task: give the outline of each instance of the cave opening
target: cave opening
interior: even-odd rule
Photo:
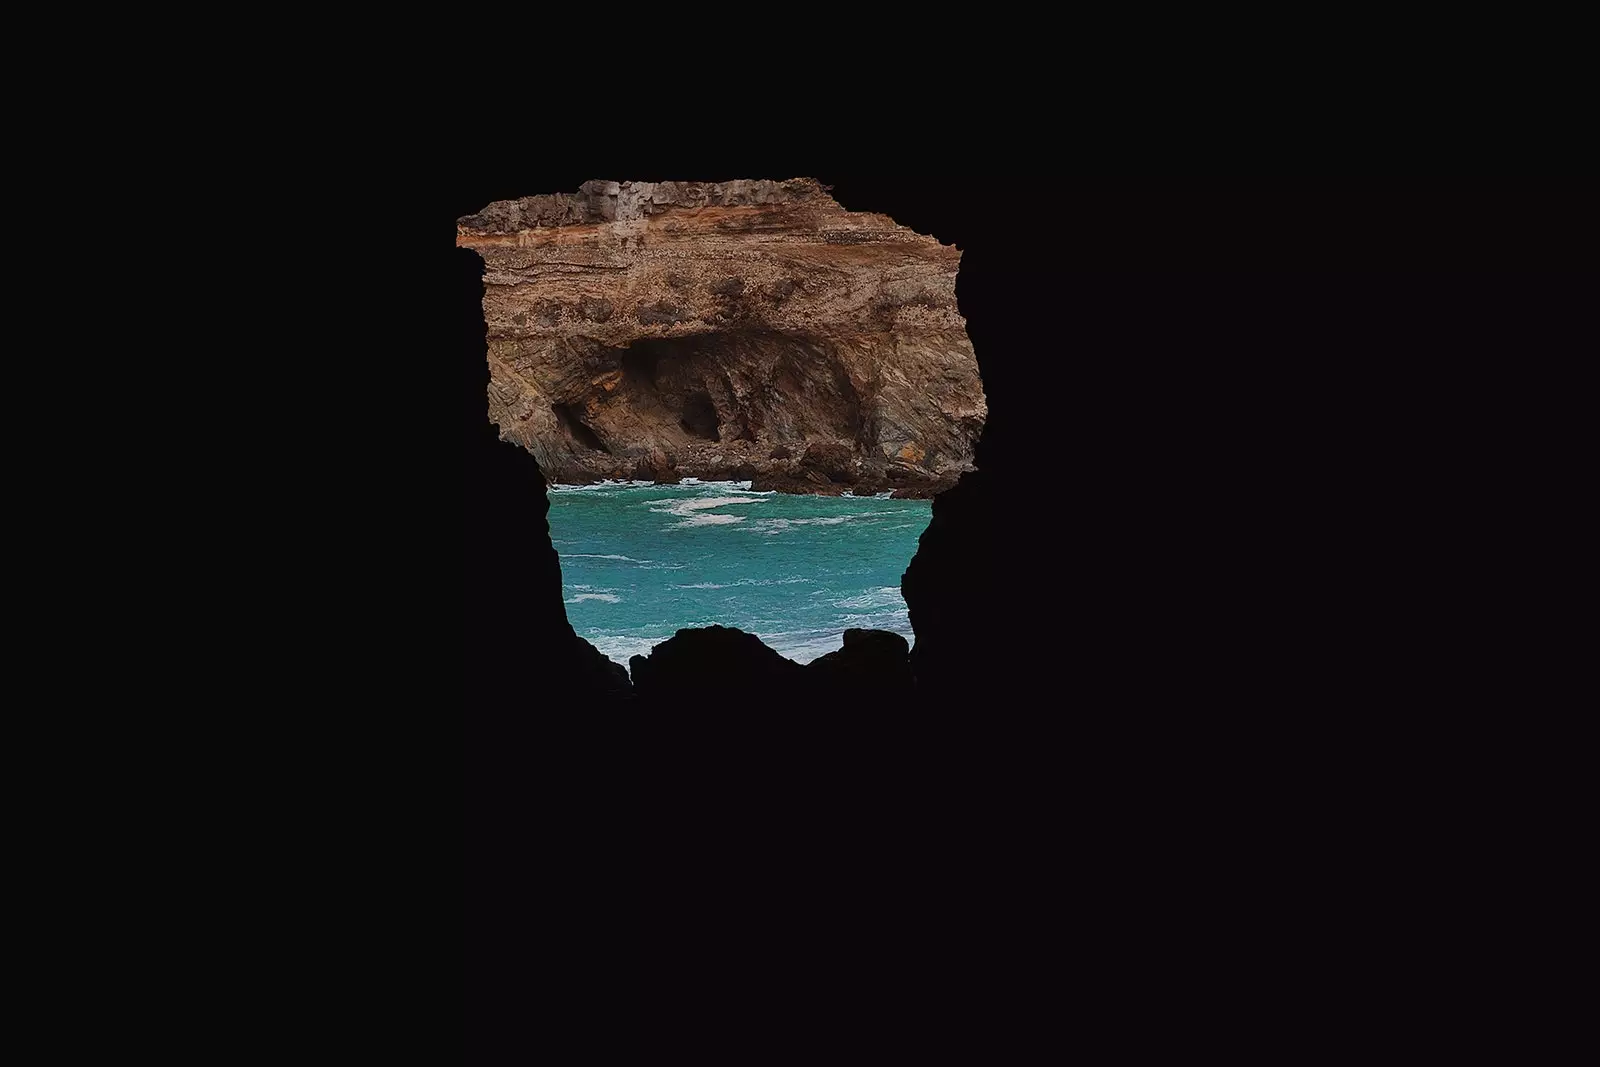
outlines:
[[[718,441],[720,437],[720,424],[715,406],[708,393],[698,392],[690,395],[687,399],[682,417],[679,421],[680,426],[687,432],[696,437],[710,441]]]
[[[626,412],[631,435],[654,428],[659,446],[670,450],[675,443],[766,443],[766,449],[750,455],[752,461],[769,459],[780,438],[798,459],[805,451],[807,442],[841,442],[868,455],[880,427],[867,410],[871,402],[844,367],[837,346],[807,334],[755,329],[730,329],[672,337],[637,338],[605,357],[621,375],[598,396],[604,412]],[[858,479],[834,474],[828,480],[846,485]]]

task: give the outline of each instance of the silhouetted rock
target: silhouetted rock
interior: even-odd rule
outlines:
[[[633,663],[638,694],[670,695],[670,714],[607,714],[578,684],[614,677],[571,643],[537,470],[483,425],[484,353],[478,328],[469,411],[476,438],[468,500],[468,586],[479,593],[468,642],[470,1025],[503,1038],[508,1052],[468,1062],[515,1062],[536,1055],[564,1027],[588,1046],[634,1021],[652,1046],[702,1043],[742,1017],[773,1035],[827,1018],[889,1020],[888,1048],[919,1031],[973,1059],[1060,1038],[1059,1013],[1034,1011],[1040,1034],[1016,1010],[1059,991],[1091,1025],[1067,1042],[1084,1057],[1147,1034],[1191,1048],[1257,1038],[1269,1060],[1309,1034],[1348,1029],[1351,989],[1425,1021],[1461,1013],[1455,985],[1417,976],[1431,959],[1482,991],[1481,968],[1462,965],[1460,922],[1415,920],[1461,898],[1501,803],[1494,760],[1456,759],[1460,741],[1507,738],[1503,701],[1450,701],[1446,682],[1482,684],[1470,646],[1434,663],[1418,657],[1435,591],[1417,579],[1460,534],[1408,528],[1406,506],[1431,510],[1451,452],[1494,429],[1491,407],[1465,406],[1470,433],[1387,437],[1363,407],[1375,399],[1421,416],[1479,373],[1498,386],[1509,361],[1592,333],[1592,281],[1407,275],[1340,281],[1324,272],[1339,259],[1306,237],[1313,218],[1348,232],[1356,266],[1394,265],[1378,230],[1426,212],[1440,190],[1418,190],[1363,230],[1359,202],[1297,191],[1250,218],[1252,198],[1012,184],[1005,212],[946,183],[916,219],[918,183],[887,182],[839,198],[857,209],[882,210],[965,248],[959,294],[993,410],[971,472],[940,497],[901,585],[916,633],[914,698],[865,715],[826,683],[895,659],[877,636],[800,668],[738,630],[688,630]],[[518,329],[596,322],[685,344],[699,324],[638,319],[815,306],[820,297],[786,275],[735,286],[717,277],[665,279],[630,303],[577,290],[560,309],[531,302]],[[465,224],[509,239],[492,247],[513,268],[519,232],[619,218],[608,186],[580,196],[495,203]],[[1427,243],[1452,256],[1484,247],[1483,205],[1459,201]],[[1492,464],[1462,463],[1474,521],[1489,513]],[[808,485],[792,447],[756,436],[774,474]],[[762,211],[728,215],[730,188],[703,185],[706,218],[754,226]],[[1431,765],[1464,767],[1472,781],[1429,782]],[[1381,1010],[1358,1042],[1386,1040],[1393,1020]],[[1446,565],[1439,575],[1476,597],[1469,571]],[[1116,266],[1184,269],[1126,277]],[[913,489],[893,463],[883,484]],[[1379,469],[1405,479],[1385,497]]]
[[[572,638],[572,651],[567,660],[569,664],[570,680],[582,689],[604,698],[623,698],[631,696],[632,687],[627,668],[603,655],[588,641],[574,634]]]
[[[466,321],[466,467],[463,577],[466,611],[464,645],[467,871],[466,930],[469,1026],[479,1042],[507,1034],[506,1023],[535,1002],[562,1019],[581,1019],[584,1033],[597,1032],[606,1021],[589,991],[603,984],[614,960],[638,944],[638,932],[615,918],[633,906],[623,890],[629,868],[613,863],[593,843],[618,836],[638,821],[628,787],[637,777],[626,674],[574,633],[564,614],[559,561],[548,534],[546,484],[532,455],[500,439],[482,413],[488,372],[483,349],[481,265],[475,256],[459,251],[459,298]],[[604,930],[583,922],[556,929],[528,901],[536,898],[555,914],[578,915],[595,908],[612,917]],[[560,982],[528,973],[532,959],[559,960]],[[428,730],[429,744],[451,751],[450,730],[442,724]],[[499,1057],[479,1049],[466,1062],[500,1062]],[[542,862],[529,863],[527,842],[537,840]],[[583,820],[569,814],[574,797],[582,795]],[[554,861],[566,874],[551,881],[545,861]]]
[[[715,627],[680,629],[673,637],[653,648],[649,656],[633,656],[630,661],[634,689],[642,700],[691,700],[709,706],[758,703],[763,699],[784,698],[797,694],[806,685],[805,668],[763,644],[757,637],[735,628]]]
[[[995,554],[988,488],[984,472],[970,472],[954,487],[934,499],[930,523],[919,539],[919,547],[902,578],[901,589],[917,641],[909,661],[919,684],[937,699],[950,698],[963,689],[980,688],[990,682],[974,665],[1005,662],[1009,657],[1013,635],[994,625],[996,611]]]
[[[875,695],[898,693],[910,697],[914,683],[909,660],[909,647],[904,637],[891,631],[851,628],[844,631],[842,648],[812,661],[806,668],[820,695],[850,695],[870,692]]]

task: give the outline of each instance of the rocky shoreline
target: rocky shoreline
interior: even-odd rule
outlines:
[[[925,478],[893,467],[878,471],[851,471],[843,476],[831,477],[825,472],[802,464],[780,467],[774,464],[758,468],[750,463],[681,469],[673,465],[659,470],[644,464],[603,477],[584,471],[565,481],[552,481],[551,485],[593,485],[605,482],[650,482],[661,485],[678,484],[690,478],[705,482],[749,482],[752,490],[758,492],[776,492],[797,495],[839,496],[843,495],[866,496],[887,494],[894,499],[929,499],[955,486],[960,478],[954,475]]]

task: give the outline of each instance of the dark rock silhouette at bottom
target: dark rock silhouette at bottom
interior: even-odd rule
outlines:
[[[636,655],[630,659],[633,690],[639,700],[718,706],[799,702],[846,703],[863,696],[912,695],[908,642],[901,636],[887,631],[848,629],[844,635],[844,647],[805,666],[788,659],[740,629],[715,626],[685,629],[653,648],[649,656]]]
[[[574,679],[591,691],[605,698],[615,699],[627,697],[632,689],[627,669],[603,655],[588,641],[574,634],[572,638],[572,650],[567,660]]]
[[[654,647],[648,657],[636,655],[629,660],[636,694],[644,698],[709,697],[717,688],[763,684],[798,685],[804,669],[763,644],[757,637],[734,628],[712,627],[679,630],[674,637]]]
[[[843,648],[818,658],[808,665],[807,670],[814,684],[824,689],[841,689],[847,692],[912,695],[913,686],[908,645],[904,637],[891,631],[850,628],[843,633]]]

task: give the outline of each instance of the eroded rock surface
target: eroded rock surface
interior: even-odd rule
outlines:
[[[972,450],[987,414],[975,357],[953,294],[960,252],[876,214],[847,212],[813,179],[785,181],[585,183],[576,195],[544,195],[494,203],[458,221],[458,243],[483,256],[490,376],[488,410],[502,437],[528,448],[551,481],[583,483],[604,479],[754,479],[758,488],[817,493],[896,491],[903,495],[932,495],[972,467]]]

